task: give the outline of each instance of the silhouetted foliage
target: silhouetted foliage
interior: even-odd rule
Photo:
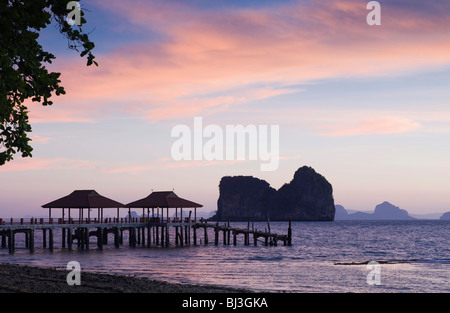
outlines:
[[[56,56],[44,50],[38,42],[39,32],[55,21],[59,27],[59,31],[68,41],[69,48],[78,51],[81,57],[87,57],[87,65],[97,64],[92,53],[95,44],[89,40],[89,36],[82,29],[82,25],[86,23],[81,9],[80,14],[80,25],[69,25],[66,21],[66,17],[72,11],[66,7],[70,0],[0,0],[0,155],[0,166],[11,160],[14,154],[21,153],[22,157],[31,157],[32,148],[29,144],[30,140],[28,133],[32,131],[28,118],[28,110],[24,103],[29,97],[33,101],[42,103],[45,107],[54,103],[49,100],[53,94],[58,95],[65,94],[65,90],[60,84],[60,73],[49,72],[44,65],[52,63]]]

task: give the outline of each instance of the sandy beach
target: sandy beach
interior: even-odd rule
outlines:
[[[70,271],[57,269],[26,266],[11,264],[0,264],[0,293],[227,293],[248,292],[241,289],[236,289],[196,285],[175,284],[143,278],[85,272],[81,272],[81,284],[71,286],[67,284],[66,278]]]

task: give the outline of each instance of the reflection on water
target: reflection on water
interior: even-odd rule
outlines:
[[[219,245],[161,248],[129,247],[125,244],[118,249],[114,248],[112,236],[104,250],[97,250],[94,238],[89,251],[84,251],[60,249],[60,234],[55,234],[55,249],[53,253],[41,248],[41,240],[36,238],[36,253],[28,253],[20,234],[16,238],[16,253],[10,256],[7,249],[0,249],[0,262],[4,262],[54,267],[65,269],[68,262],[74,260],[80,262],[82,271],[93,271],[141,276],[178,283],[194,283],[236,287],[262,291],[307,292],[450,292],[450,248],[448,244],[450,237],[450,223],[443,221],[340,221],[336,222],[306,223],[298,222],[293,223],[293,246],[287,247],[243,246],[243,237],[238,237],[238,246],[227,246]],[[369,271],[363,263],[367,261],[390,261],[389,264],[381,264],[381,286],[369,286],[366,279]],[[286,233],[288,224],[271,222],[272,232]],[[358,265],[335,265],[336,262],[361,263]],[[231,226],[245,228],[248,223],[235,223]],[[255,223],[255,227],[265,229],[266,223]],[[210,238],[214,238],[211,229]]]

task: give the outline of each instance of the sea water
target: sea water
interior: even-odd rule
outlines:
[[[210,238],[214,238],[211,228],[209,245],[204,245],[162,248],[158,247],[128,247],[126,238],[120,248],[114,248],[112,237],[102,251],[97,249],[95,239],[91,237],[90,250],[78,250],[75,243],[73,250],[61,249],[60,234],[55,233],[55,248],[53,252],[42,248],[42,241],[36,237],[35,250],[32,254],[26,248],[21,234],[16,234],[16,252],[11,256],[6,248],[0,250],[0,262],[66,269],[67,262],[74,261],[80,262],[81,272],[88,271],[144,277],[176,283],[222,286],[249,289],[253,291],[274,292],[450,292],[450,221],[346,221],[324,222],[292,222],[292,246],[265,246],[261,241],[254,247],[252,237],[250,246],[243,245],[243,235],[238,236],[238,245],[222,245],[222,235],[216,247]],[[270,222],[272,233],[287,234],[287,222]],[[368,283],[373,270],[365,264],[372,261],[378,262],[377,272],[379,279],[378,284]],[[254,227],[260,230],[267,228],[267,223],[254,223]],[[231,223],[233,227],[247,228],[247,223]],[[198,241],[203,240],[203,231],[198,231]],[[42,232],[36,231],[37,237]]]

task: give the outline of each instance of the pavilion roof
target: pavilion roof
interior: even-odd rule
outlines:
[[[178,197],[173,191],[159,191],[157,192],[153,192],[148,196],[142,199],[126,204],[125,207],[132,208],[155,208],[159,207],[164,208],[190,208],[203,207],[203,205]]]
[[[66,196],[53,201],[46,204],[42,205],[43,208],[116,208],[123,207],[125,206],[121,203],[103,196],[98,193],[94,190],[76,190]]]

